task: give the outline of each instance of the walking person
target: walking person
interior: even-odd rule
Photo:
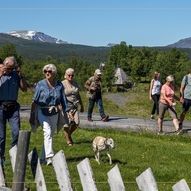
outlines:
[[[80,122],[78,108],[80,104],[81,108],[80,106],[80,112],[84,112],[84,108],[79,91],[79,87],[76,81],[74,81],[74,69],[72,68],[68,68],[65,72],[65,79],[62,83],[64,87],[64,93],[65,93],[68,105],[68,109],[67,112],[69,120],[69,127],[65,127],[64,130],[66,141],[69,146],[71,146],[73,145],[72,134],[79,126],[79,124]]]
[[[0,64],[0,154],[1,162],[2,166],[5,160],[5,156],[6,134],[6,123],[9,122],[11,128],[12,134],[12,138],[11,147],[13,147],[18,143],[18,139],[20,127],[20,106],[18,102],[17,101],[19,88],[23,91],[27,91],[27,84],[24,78],[21,73],[21,71],[17,72],[17,64],[16,59],[12,56],[5,58],[4,62]]]
[[[109,116],[105,114],[103,104],[102,98],[101,85],[101,80],[102,74],[100,70],[101,69],[96,69],[93,76],[88,79],[85,84],[85,87],[87,91],[87,95],[89,100],[88,109],[88,113],[87,115],[88,121],[92,122],[92,114],[95,103],[98,105],[99,112],[101,117],[101,120],[105,122],[108,121],[109,117]]]
[[[181,83],[180,92],[180,101],[182,104],[182,113],[180,115],[179,124],[180,132],[182,129],[183,123],[185,116],[189,110],[189,109],[191,105],[191,69],[188,74],[184,76]]]
[[[48,64],[43,67],[43,72],[45,77],[44,79],[39,81],[36,85],[35,93],[33,99],[31,110],[30,123],[33,124],[35,123],[35,110],[37,110],[37,117],[39,122],[43,129],[44,137],[44,142],[43,149],[45,156],[47,165],[53,164],[52,163],[52,157],[54,156],[53,145],[53,135],[57,127],[58,121],[58,114],[60,110],[64,110],[62,111],[65,112],[67,106],[66,103],[66,99],[64,93],[64,88],[61,82],[56,79],[57,69],[55,65],[51,64]]]
[[[154,119],[155,112],[158,116],[159,112],[159,101],[160,95],[161,85],[162,85],[160,81],[160,73],[156,72],[155,71],[153,79],[151,80],[149,94],[149,99],[153,101],[153,106],[151,112],[151,117],[149,118]]]
[[[166,83],[162,86],[161,91],[161,93],[159,105],[159,109],[158,126],[158,134],[162,134],[163,132],[163,121],[165,113],[168,109],[168,111],[173,120],[173,124],[178,134],[179,126],[179,124],[176,111],[175,110],[175,106],[176,104],[175,99],[179,100],[178,99],[175,95],[174,88],[174,83],[173,85],[174,79],[175,78],[171,75],[170,75],[166,77]]]

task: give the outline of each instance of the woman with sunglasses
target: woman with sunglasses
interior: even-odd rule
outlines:
[[[76,130],[79,125],[80,121],[79,118],[78,107],[79,103],[81,107],[79,112],[83,112],[84,110],[84,109],[80,94],[79,93],[79,87],[77,83],[73,80],[74,76],[74,69],[72,68],[68,68],[65,72],[65,80],[63,81],[62,82],[64,86],[64,93],[65,93],[68,105],[68,112],[67,112],[69,120],[69,127],[65,127],[64,130],[66,140],[68,145],[71,146],[73,145],[73,141],[71,136],[74,131]]]
[[[54,155],[52,143],[53,139],[53,135],[57,127],[58,121],[58,112],[62,109],[64,113],[66,109],[66,99],[64,93],[64,88],[61,82],[56,79],[57,70],[55,65],[51,64],[50,64],[43,66],[44,79],[38,82],[36,86],[35,92],[31,109],[31,114],[30,123],[33,124],[35,123],[35,112],[37,109],[37,118],[39,122],[43,129],[44,135],[44,146],[43,150],[45,155],[47,165],[53,164],[52,163],[52,158]]]

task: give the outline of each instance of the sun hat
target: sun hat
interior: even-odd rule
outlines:
[[[96,69],[95,72],[95,74],[100,75],[102,74],[100,69]]]

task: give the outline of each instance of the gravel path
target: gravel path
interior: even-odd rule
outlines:
[[[130,130],[133,131],[148,131],[156,133],[157,129],[157,121],[155,120],[151,120],[143,118],[124,117],[120,116],[110,116],[110,118],[108,122],[102,122],[99,115],[94,113],[93,118],[93,122],[88,122],[87,119],[87,113],[80,113],[81,128],[85,128],[89,127],[96,128],[108,128],[126,131]],[[167,134],[174,134],[175,132],[175,130],[172,123],[172,120],[168,121],[169,120],[165,120],[164,123],[164,130],[166,133]],[[26,107],[22,108],[21,106],[21,118],[27,119],[28,120],[29,118],[30,110],[31,109]],[[184,132],[190,134],[191,132],[191,122],[189,121],[185,121],[184,124]]]

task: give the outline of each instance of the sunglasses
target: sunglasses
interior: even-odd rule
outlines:
[[[74,77],[74,75],[68,75],[68,77]]]
[[[5,69],[10,71],[14,69],[13,67],[8,67]]]
[[[52,71],[50,70],[44,70],[44,73],[50,73],[51,75]]]

